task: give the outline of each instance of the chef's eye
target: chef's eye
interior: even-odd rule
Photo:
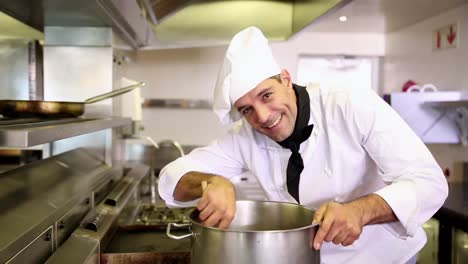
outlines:
[[[265,100],[269,99],[273,93],[272,92],[268,92],[268,93],[263,94],[262,99]]]
[[[242,111],[240,111],[242,115],[245,115],[249,113],[250,111],[251,113],[252,107],[246,107],[242,109],[240,110]]]

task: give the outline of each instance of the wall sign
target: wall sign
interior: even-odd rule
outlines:
[[[432,44],[433,50],[440,50],[452,48],[456,48],[459,36],[458,35],[458,28],[457,23],[453,23],[445,26],[441,28],[434,30],[432,36]]]

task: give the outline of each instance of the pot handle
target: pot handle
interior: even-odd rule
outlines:
[[[183,224],[173,223],[169,223],[167,227],[166,234],[169,237],[173,239],[177,239],[177,240],[192,236],[192,233],[184,235],[178,236],[171,234],[171,226],[180,227],[190,226],[192,224]]]

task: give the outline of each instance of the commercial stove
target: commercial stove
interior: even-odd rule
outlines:
[[[0,174],[0,263],[151,263],[190,263],[190,239],[179,241],[169,239],[164,232],[168,222],[187,223],[186,214],[192,209],[167,209],[161,200],[150,196],[155,186],[146,186],[153,178],[150,167],[138,164],[132,164],[128,166],[107,166],[98,155],[86,149],[80,148],[25,165]],[[185,229],[174,232],[187,232]]]
[[[189,223],[187,215],[193,208],[177,209],[169,209],[157,195],[154,171],[147,165],[136,163],[115,162],[111,167],[104,147],[102,130],[126,125],[130,122],[124,118],[84,118],[48,120],[44,119],[0,119],[0,146],[23,149],[54,141],[49,154],[41,159],[0,173],[0,263],[68,263],[190,263],[190,239],[173,240],[165,234],[167,223]],[[239,190],[237,194],[240,199],[261,200],[265,198],[260,186],[253,179],[242,175],[235,183]],[[64,139],[86,134],[84,147],[76,147],[77,141],[69,141],[68,146],[71,150],[63,153],[51,151]],[[187,234],[188,229],[172,230],[175,235]]]
[[[154,204],[149,204],[145,202],[141,202],[133,206],[128,206],[122,216],[118,224],[118,229],[103,253],[101,255],[101,263],[168,263],[181,264],[190,263],[190,239],[176,240],[167,237],[166,230],[168,223],[189,223],[188,215],[194,208],[169,209],[159,202]],[[187,227],[175,229],[174,234],[185,234],[189,232]]]

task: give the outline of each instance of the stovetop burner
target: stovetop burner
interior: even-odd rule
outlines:
[[[168,223],[187,224],[191,223],[188,216],[194,208],[173,208],[161,207],[150,204],[146,204],[141,206],[137,215],[135,219],[120,226],[120,228],[127,230],[136,230],[140,229],[147,230],[153,229],[154,230],[166,230]],[[184,230],[189,228],[187,225],[182,227],[174,227],[174,229]]]
[[[140,213],[140,217],[137,220],[137,222],[141,222],[142,224],[149,225],[163,225],[167,226],[168,223],[176,223],[183,224],[190,223],[188,215],[194,208],[171,208],[173,209],[167,208],[156,207],[149,205],[144,205]]]

